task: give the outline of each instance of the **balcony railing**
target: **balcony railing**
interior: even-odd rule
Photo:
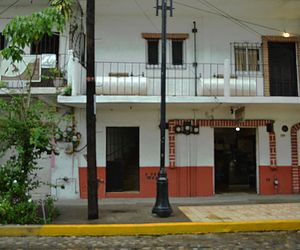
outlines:
[[[196,65],[191,63],[180,65],[167,65],[167,73],[166,78],[167,82],[166,91],[166,96],[252,96],[263,95],[263,80],[262,73],[258,71],[254,72],[234,72],[234,65],[230,65],[229,61],[226,60],[223,64],[211,63],[201,63]],[[148,65],[144,63],[120,62],[96,62],[96,93],[99,95],[129,95],[152,96],[160,96],[160,78],[161,74],[160,67],[155,65]]]

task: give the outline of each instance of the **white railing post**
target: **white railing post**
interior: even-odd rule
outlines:
[[[69,50],[68,53],[69,58],[68,65],[68,84],[70,84],[72,88],[72,96],[77,96],[79,93],[79,87],[81,83],[81,66],[79,62],[78,58],[74,57],[73,54],[73,50]]]
[[[224,97],[229,97],[230,95],[230,61],[229,59],[225,59],[224,62]]]

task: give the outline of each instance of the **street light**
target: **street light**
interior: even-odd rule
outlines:
[[[161,73],[161,105],[160,112],[161,110],[160,121],[160,131],[161,135],[160,140],[160,169],[157,180],[157,188],[156,201],[154,206],[152,210],[152,213],[160,217],[169,217],[173,212],[169,202],[168,191],[168,183],[167,174],[165,168],[165,132],[167,128],[166,123],[166,39],[167,31],[166,33],[167,14],[167,10],[169,10],[172,17],[172,11],[173,9],[172,4],[172,0],[161,0],[163,4],[159,5],[159,0],[157,0],[156,9],[156,13],[158,16],[158,10],[161,9],[162,11],[162,32],[161,36],[162,40],[162,50]],[[167,1],[170,1],[170,6],[167,5]]]

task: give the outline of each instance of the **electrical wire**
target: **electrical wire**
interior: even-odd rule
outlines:
[[[19,0],[16,1],[7,7],[7,8],[0,12],[0,15],[4,14],[4,13],[14,6],[19,2],[21,1]]]
[[[135,3],[140,10],[146,18],[151,24],[157,32],[162,32],[159,29],[152,20],[151,18],[141,6],[137,1],[138,0],[134,0]],[[195,73],[194,69],[188,68],[188,71],[193,74]],[[219,103],[218,97],[215,95],[214,97],[216,101],[216,103]],[[170,41],[168,39],[167,42],[170,48],[171,46],[172,48],[172,45]],[[209,91],[210,89],[208,87],[204,86],[204,89]]]
[[[224,11],[214,5],[210,3],[206,0],[196,0],[200,3],[201,3],[207,7],[211,9],[214,9],[218,11],[221,15],[234,23],[238,25],[244,29],[250,32],[253,32],[261,36],[262,34],[258,32],[254,29],[245,24],[239,20],[231,16],[231,15]]]
[[[223,15],[225,14],[221,14],[216,12],[201,8],[187,4],[182,3],[177,1],[174,1],[175,4],[201,12],[207,13],[209,14],[218,16],[226,18],[227,17]],[[237,21],[248,24],[259,27],[269,30],[277,31],[278,32],[282,32],[282,30],[277,28],[265,25],[264,25],[257,23],[249,21],[244,19],[238,18],[231,16],[231,18]],[[292,35],[296,35],[298,34],[294,34]]]
[[[159,29],[156,25],[152,20],[148,14],[146,12],[137,1],[138,0],[134,0],[134,1],[137,6],[142,12],[144,15],[148,20],[154,28],[154,29],[158,31]]]

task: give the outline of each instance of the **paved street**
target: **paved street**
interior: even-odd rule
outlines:
[[[115,250],[124,249],[150,249],[178,249],[182,250],[187,249],[231,249],[294,249],[300,249],[300,231],[297,232],[275,232],[253,233],[217,234],[195,235],[144,236],[118,237],[32,237],[4,237],[0,238],[0,249],[37,249],[35,250],[44,249],[81,249],[117,249]]]

